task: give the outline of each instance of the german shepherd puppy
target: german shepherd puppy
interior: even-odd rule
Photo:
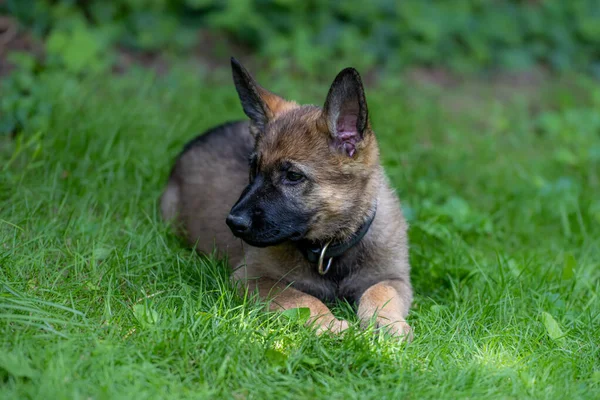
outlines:
[[[234,268],[233,277],[269,302],[271,311],[305,307],[310,310],[310,322],[316,324],[317,332],[340,332],[348,328],[347,322],[336,318],[324,303],[343,298],[358,304],[357,313],[363,327],[371,323],[396,335],[411,338],[411,329],[405,320],[413,297],[409,274],[407,224],[402,215],[398,198],[390,186],[379,161],[379,148],[369,122],[367,104],[360,76],[354,68],[344,69],[338,74],[330,88],[323,108],[289,101],[261,87],[238,61],[232,58],[231,63],[234,83],[248,121],[227,123],[211,130],[188,143],[176,161],[161,200],[162,214],[165,220],[172,221],[199,252],[209,253],[216,247],[228,254],[229,261]]]

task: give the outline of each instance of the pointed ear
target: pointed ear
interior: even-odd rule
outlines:
[[[324,116],[335,147],[345,152],[348,156],[352,157],[355,153],[357,144],[363,139],[368,122],[368,110],[362,82],[358,71],[353,68],[346,68],[337,75],[329,91],[323,110]]]
[[[251,120],[255,128],[260,132],[264,131],[265,125],[279,113],[296,105],[295,103],[289,102],[261,87],[241,64],[236,59],[232,57],[231,64],[234,83],[240,99],[244,112]]]

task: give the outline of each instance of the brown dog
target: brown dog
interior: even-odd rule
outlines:
[[[373,322],[379,327],[386,327],[393,334],[410,336],[411,330],[405,320],[412,300],[408,257],[407,224],[401,213],[399,201],[390,186],[379,161],[379,151],[375,135],[370,126],[364,90],[358,72],[350,67],[341,71],[332,83],[323,108],[288,101],[260,87],[241,64],[232,58],[233,79],[245,113],[251,121],[229,123],[213,129],[188,143],[176,161],[160,203],[164,219],[174,221],[190,243],[196,245],[198,251],[210,253],[215,246],[228,254],[231,265],[236,266],[232,275],[269,302],[272,310],[307,307],[320,332],[327,330],[339,332],[349,327],[347,322],[335,318],[324,302],[342,298],[358,303],[358,315],[363,327]]]

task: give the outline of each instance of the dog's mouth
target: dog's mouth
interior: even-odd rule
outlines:
[[[272,229],[265,232],[250,232],[242,234],[233,234],[237,237],[241,239],[248,244],[252,246],[261,248],[278,245],[287,241],[296,241],[301,240],[304,236],[304,232],[297,230],[290,232],[283,231],[280,229]]]

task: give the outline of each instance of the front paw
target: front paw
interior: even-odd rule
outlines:
[[[378,321],[377,327],[382,330],[393,336],[397,337],[404,341],[411,342],[413,339],[413,331],[406,321],[397,321],[393,322],[385,321]]]
[[[316,332],[318,336],[324,333],[330,333],[339,334],[349,328],[348,322],[344,320],[339,320],[335,318],[333,318],[323,321],[317,321],[317,327]]]

